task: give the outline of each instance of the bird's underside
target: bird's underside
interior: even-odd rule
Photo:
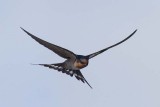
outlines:
[[[65,73],[71,76],[71,77],[74,76],[77,78],[75,79],[81,80],[84,84],[85,82],[92,88],[91,86],[86,80],[80,71],[80,69],[81,69],[87,66],[88,64],[89,59],[90,59],[102,53],[107,50],[112,48],[124,42],[130,38],[130,37],[134,35],[137,30],[136,30],[131,34],[127,37],[121,41],[117,43],[106,48],[99,51],[85,56],[81,55],[77,55],[70,51],[66,49],[56,45],[50,43],[35,36],[22,28],[21,29],[25,32],[32,38],[40,44],[49,49],[61,57],[68,60],[66,60],[66,61],[62,63],[52,64],[37,64],[35,65],[40,65],[46,67],[48,67],[54,69],[63,73]]]
[[[36,65],[40,65],[45,67],[49,67],[50,68],[58,71],[63,73],[67,73],[66,74],[71,76],[71,77],[75,76],[77,80],[81,80],[84,84],[85,82],[91,87],[89,88],[93,88],[91,86],[84,77],[80,71],[81,70],[77,70],[67,69],[64,67],[64,63],[58,63],[56,64],[33,64]]]

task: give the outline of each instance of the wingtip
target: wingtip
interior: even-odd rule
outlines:
[[[137,29],[133,32],[136,33],[138,29]]]
[[[139,29],[134,30],[137,31]]]
[[[26,30],[21,27],[20,27],[24,32],[28,33]]]
[[[138,29],[137,29],[127,38],[129,38],[135,34],[136,33]]]
[[[21,27],[20,27],[23,31],[33,38],[33,35]]]
[[[21,27],[20,27],[22,30],[28,34],[28,32],[24,29]]]
[[[20,28],[24,31],[24,30],[21,26]]]

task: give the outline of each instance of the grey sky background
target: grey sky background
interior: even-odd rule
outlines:
[[[81,107],[160,107],[160,56],[159,58],[160,52],[159,48],[160,44],[160,1],[158,0],[87,0],[1,0],[0,5],[0,61],[0,107]],[[83,74],[94,89],[90,89],[87,84],[84,84],[69,76],[50,69],[39,66],[33,66],[29,63],[56,63],[64,60],[49,50],[40,45],[23,32],[20,28],[21,27],[41,38],[50,42],[68,49],[77,54],[87,55],[111,45],[123,39],[133,32],[135,29],[139,29],[134,36],[124,43],[90,60],[89,66],[81,70]]]

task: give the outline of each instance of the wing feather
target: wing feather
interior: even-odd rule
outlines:
[[[58,55],[66,59],[72,59],[70,58],[74,59],[76,56],[74,53],[68,50],[56,45],[50,43],[35,36],[22,28],[21,29],[34,39],[36,41],[45,47],[51,50]]]
[[[99,51],[91,54],[89,55],[87,55],[89,59],[90,59],[100,54],[105,51],[118,45],[126,41],[127,40],[136,33],[137,30],[136,30],[126,38],[119,42],[106,48]]]
[[[80,71],[81,70],[71,70],[64,68],[64,63],[59,63],[57,64],[33,64],[36,65],[40,65],[45,67],[49,67],[49,68],[57,70],[63,72],[61,73],[66,73],[66,74],[71,76],[72,78],[74,74],[74,76],[75,76],[77,80],[81,80],[84,84],[85,82],[90,86],[88,87],[93,88],[91,86],[84,77]]]

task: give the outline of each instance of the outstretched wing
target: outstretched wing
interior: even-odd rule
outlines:
[[[72,59],[76,58],[76,55],[72,52],[68,50],[58,46],[50,43],[35,36],[22,28],[20,28],[35,40],[42,45],[51,50],[60,56],[66,59],[71,59],[72,57]]]
[[[118,45],[126,41],[127,40],[136,33],[137,30],[136,30],[126,38],[119,42],[106,48],[99,51],[91,54],[89,55],[87,55],[89,59],[90,59],[98,55],[99,54],[100,54],[105,51]]]
[[[71,76],[71,77],[75,76],[77,80],[81,80],[84,84],[85,82],[91,87],[89,88],[93,88],[91,86],[84,77],[80,71],[81,70],[73,70],[67,69],[64,67],[64,63],[59,63],[57,64],[34,64],[37,65],[41,65],[42,66],[51,68],[62,72],[63,73],[65,73]]]

